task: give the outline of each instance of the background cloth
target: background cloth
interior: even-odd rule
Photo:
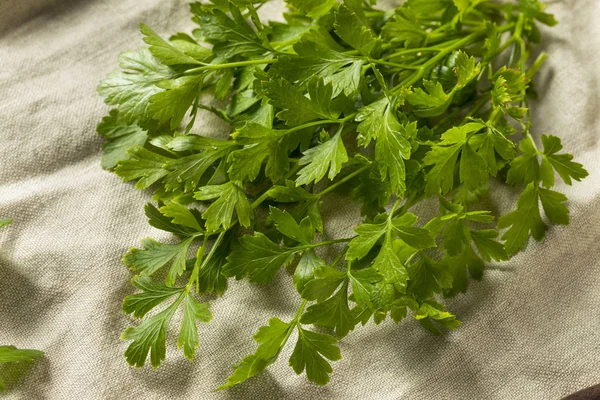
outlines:
[[[162,35],[193,28],[186,0],[1,0],[0,7],[0,216],[15,218],[15,223],[0,232],[0,343],[43,350],[46,354],[5,398],[12,399],[343,399],[555,399],[600,382],[600,117],[599,85],[600,69],[600,0],[562,0],[548,6],[561,23],[551,30],[545,28],[543,48],[550,55],[535,83],[543,99],[533,104],[534,137],[550,132],[561,137],[565,146],[591,173],[582,183],[556,188],[568,195],[572,223],[567,227],[552,227],[543,243],[531,243],[525,252],[487,271],[482,281],[472,283],[467,294],[448,301],[448,308],[464,322],[461,328],[440,338],[429,334],[414,321],[359,327],[339,344],[344,358],[335,364],[331,384],[322,388],[313,385],[286,366],[292,345],[268,371],[229,392],[211,393],[231,372],[230,367],[257,348],[251,337],[272,315],[289,321],[300,302],[284,270],[270,286],[255,286],[246,281],[232,282],[225,297],[211,299],[214,321],[199,326],[201,347],[193,364],[175,349],[176,332],[169,333],[166,364],[158,370],[129,368],[122,355],[128,344],[118,339],[123,329],[135,323],[121,312],[122,297],[134,291],[129,282],[130,273],[120,260],[123,254],[147,235],[163,241],[170,236],[149,226],[142,210],[151,193],[136,190],[99,166],[102,140],[94,129],[108,109],[94,90],[101,79],[117,67],[117,53],[143,46],[137,22],[145,22]],[[325,205],[332,237],[349,231],[359,219],[354,206],[341,207],[331,198]],[[503,190],[495,204],[501,214],[513,209],[518,191]],[[195,131],[204,134],[225,130],[215,119],[204,114]],[[280,18],[280,3],[265,7],[263,14]]]

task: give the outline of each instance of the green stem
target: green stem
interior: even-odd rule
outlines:
[[[370,165],[366,165],[350,174],[334,184],[328,187],[322,191],[314,194],[314,197],[317,198],[321,197],[326,194],[334,190],[341,185],[352,179],[356,176],[363,172],[368,168],[370,167]]]
[[[193,284],[196,280],[195,274],[199,274],[199,271],[205,267],[211,259],[217,249],[221,243],[225,235],[226,231],[224,231],[219,234],[207,256],[203,259],[201,264],[197,263],[193,271],[187,286],[186,287],[186,291],[189,292]],[[203,248],[206,244],[206,237],[203,246]]]
[[[255,65],[260,65],[277,63],[279,60],[275,58],[271,59],[250,60],[236,62],[217,64],[212,64],[188,70],[183,75],[192,75],[212,70],[216,70],[234,68]]]

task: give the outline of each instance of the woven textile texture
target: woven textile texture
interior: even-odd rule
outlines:
[[[245,281],[231,283],[225,297],[211,299],[214,321],[200,326],[201,350],[192,364],[175,347],[175,333],[168,338],[167,363],[158,370],[129,368],[122,355],[127,346],[118,336],[132,321],[120,311],[122,298],[133,291],[129,282],[130,274],[119,259],[145,235],[164,240],[169,236],[148,226],[142,210],[151,193],[140,191],[99,167],[102,141],[94,128],[108,110],[95,90],[98,81],[117,67],[117,53],[143,45],[137,23],[143,20],[161,34],[192,29],[186,0],[1,0],[0,9],[0,216],[14,218],[16,223],[0,232],[0,343],[44,350],[46,354],[5,397],[9,399],[323,399],[556,399],[600,382],[600,142],[600,69],[600,0],[566,0],[552,2],[549,8],[561,22],[554,30],[545,29],[543,48],[550,56],[536,83],[543,100],[533,103],[535,136],[551,132],[561,137],[566,149],[591,172],[583,183],[557,188],[569,196],[572,222],[568,227],[553,227],[542,244],[533,244],[509,262],[492,267],[481,282],[473,283],[468,293],[447,302],[464,324],[460,329],[438,339],[412,321],[359,328],[340,343],[344,358],[335,364],[331,384],[317,388],[286,366],[291,348],[266,372],[235,389],[220,393],[210,392],[228,377],[231,366],[256,348],[251,335],[272,316],[291,319],[299,302],[284,270],[270,286],[254,286]],[[348,233],[360,217],[353,207],[342,208],[334,198],[325,202],[330,237]],[[203,134],[223,133],[226,128],[205,114],[194,131]],[[501,190],[495,205],[501,214],[514,207],[517,191]],[[275,3],[262,10],[265,16],[280,18],[281,4]]]

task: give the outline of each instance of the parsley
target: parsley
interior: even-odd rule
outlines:
[[[224,295],[229,277],[267,285],[285,267],[293,273],[288,280],[300,295],[299,308],[292,320],[272,318],[254,334],[258,349],[235,365],[231,375],[219,390],[243,383],[277,361],[285,347],[293,348],[288,364],[318,386],[330,381],[333,364],[342,358],[337,342],[361,325],[412,318],[435,335],[461,324],[441,301],[466,291],[471,280],[481,278],[488,263],[506,260],[527,246],[530,237],[540,241],[553,224],[568,224],[567,197],[554,189],[559,179],[569,186],[589,173],[567,153],[558,137],[543,135],[538,140],[530,117],[529,102],[535,95],[532,81],[547,56],[529,57],[541,37],[537,24],[557,24],[539,0],[520,0],[506,5],[487,0],[410,0],[389,13],[374,8],[375,1],[287,0],[286,23],[262,22],[256,12],[267,0],[212,0],[207,4],[196,2],[190,6],[197,30],[164,38],[142,23],[141,30],[148,47],[120,55],[120,69],[101,82],[97,90],[113,108],[97,128],[107,140],[101,165],[142,189],[153,188],[155,204],[145,205],[150,225],[174,235],[166,244],[148,238],[125,255],[124,261],[136,274],[131,281],[137,292],[124,298],[123,311],[142,322],[125,330],[121,338],[130,342],[125,356],[130,365],[159,367],[166,358],[167,332],[178,309],[184,317],[176,343],[188,359],[193,360],[206,324],[213,318],[208,303],[199,301],[206,294]],[[321,205],[334,190],[361,205],[362,215],[351,237],[326,240]],[[490,180],[517,187],[521,192],[514,211],[498,218],[487,208]],[[195,120],[200,112],[212,112],[231,126],[231,137],[218,139],[192,134]],[[421,222],[410,209],[428,197],[439,201],[439,215]],[[207,102],[207,94],[224,101],[218,106]]]
[[[19,349],[13,346],[0,345],[0,365],[21,362],[29,362],[41,357],[45,354],[39,350],[23,349]],[[7,218],[0,218],[0,229],[13,223],[13,219]],[[0,377],[0,393],[6,391],[6,386],[1,376]]]

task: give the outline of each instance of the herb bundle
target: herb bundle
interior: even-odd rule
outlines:
[[[99,85],[99,92],[114,108],[97,129],[107,139],[101,164],[140,189],[153,188],[155,201],[144,208],[152,226],[176,235],[178,243],[161,243],[149,238],[125,255],[124,263],[138,274],[131,281],[140,292],[125,297],[122,310],[143,322],[124,331],[121,338],[131,342],[124,355],[130,364],[142,368],[149,354],[151,366],[158,367],[166,357],[167,330],[177,309],[184,313],[177,344],[191,361],[199,344],[197,321],[208,322],[213,318],[208,304],[198,301],[200,294],[225,294],[229,277],[266,285],[286,265],[294,274],[289,280],[300,296],[298,311],[291,322],[273,318],[254,335],[258,350],[238,363],[222,389],[244,382],[276,361],[283,347],[297,340],[288,364],[299,374],[306,370],[307,379],[322,386],[330,380],[331,362],[342,358],[336,343],[360,325],[389,319],[397,324],[410,315],[434,334],[461,324],[445,307],[441,299],[466,291],[470,279],[480,279],[488,262],[506,260],[526,246],[530,236],[541,241],[550,224],[568,224],[569,218],[565,195],[552,190],[557,175],[568,185],[585,177],[588,173],[565,152],[558,137],[541,135],[541,147],[533,139],[528,101],[536,96],[532,80],[547,56],[532,57],[532,46],[541,40],[537,24],[555,25],[555,20],[538,0],[520,0],[513,4],[499,4],[489,0],[409,0],[391,12],[376,9],[373,0],[316,1],[287,0],[286,23],[262,22],[257,11],[267,0],[214,0],[209,4],[192,3],[191,10],[198,27],[192,34],[178,33],[165,40],[144,24],[140,27],[148,47],[120,55],[120,71],[112,73]],[[361,205],[362,220],[357,220],[352,237],[330,239],[324,227],[321,204],[334,191]],[[490,181],[523,188],[515,210],[501,217],[495,227],[492,211],[486,208]],[[198,114],[209,111],[230,124],[232,133],[226,140],[192,134]],[[410,209],[428,197],[439,201],[439,216],[420,223]],[[330,247],[338,253],[334,259],[323,259],[323,249]],[[205,104],[207,94],[227,105]],[[330,329],[314,331],[311,325]]]

